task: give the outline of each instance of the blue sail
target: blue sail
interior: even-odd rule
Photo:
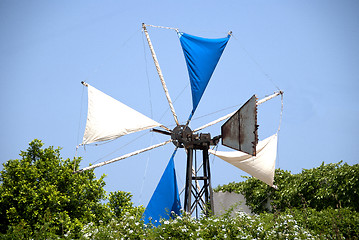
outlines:
[[[148,204],[144,213],[144,219],[145,223],[149,223],[150,219],[154,225],[158,225],[160,218],[168,219],[172,216],[171,211],[180,216],[180,211],[181,207],[178,189],[175,170],[174,163],[175,150],[171,157],[169,162]],[[154,221],[157,220],[157,222]]]
[[[197,107],[208,83],[223,52],[225,48],[230,37],[230,35],[224,38],[212,39],[203,38],[195,36],[190,35],[185,33],[179,33],[180,42],[183,50],[189,74],[190,82],[191,86],[193,107],[190,118],[191,118]]]

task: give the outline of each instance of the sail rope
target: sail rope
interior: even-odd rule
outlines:
[[[74,165],[74,171],[77,169],[75,169],[76,167],[76,160],[78,155],[78,151],[80,144],[80,132],[82,120],[83,105],[83,101],[84,95],[85,86],[83,86],[82,89],[82,91],[80,103],[80,108],[79,119],[77,135],[77,144],[75,152]]]
[[[83,86],[83,88],[80,103],[81,101],[80,108],[80,112],[77,137],[77,144],[75,152],[75,158],[77,158],[78,154],[78,150],[81,145],[80,140],[80,134],[83,112],[83,106],[84,92],[85,86]],[[115,56],[119,51],[113,51],[109,56],[105,58],[102,62],[94,68],[94,70],[89,73],[85,78],[84,82],[90,82],[89,78],[98,72],[105,64],[107,62]],[[130,35],[128,39],[127,39],[120,45],[119,50],[124,48],[134,37],[138,32],[142,31],[142,28],[139,28]],[[94,162],[95,163],[104,158],[104,157],[99,159]],[[75,159],[74,168],[75,169],[76,164],[76,160]],[[106,141],[108,142],[102,143],[104,144],[109,142],[111,141]],[[96,146],[97,146],[101,144],[96,144]],[[113,154],[112,152],[108,155]]]
[[[145,66],[146,76],[148,84],[148,88],[150,96],[150,100],[151,102],[151,98],[150,83],[148,71],[148,63],[146,53],[146,46],[144,33],[142,30],[142,37],[144,53]],[[184,88],[181,91],[174,99],[172,102],[174,103],[178,100],[188,87],[189,85],[189,81]],[[158,121],[161,122],[162,118],[163,119],[170,109],[168,106],[161,116]],[[152,114],[153,110],[152,106],[152,102],[150,103],[151,107],[151,118],[153,118]],[[157,26],[149,25],[145,25],[148,26],[155,27]],[[172,124],[168,125],[165,126],[172,126]],[[162,28],[166,28],[168,27],[160,27]],[[167,28],[169,29],[173,29],[175,28]]]
[[[253,62],[264,76],[265,76],[267,80],[271,82],[275,88],[279,91],[281,91],[279,87],[264,69],[258,62],[247,50],[241,42],[232,34],[232,36],[239,44],[239,45],[245,53]],[[277,131],[278,141],[279,144],[279,132],[281,128],[282,118],[284,106],[283,108],[283,92],[281,92],[281,109],[279,123]],[[277,146],[277,159],[276,166],[278,169],[279,165],[279,146]]]
[[[165,145],[173,141],[171,139],[164,142],[142,149],[134,151],[135,152],[128,153],[119,157],[106,161],[101,162],[97,164],[89,166],[75,172],[82,172],[99,167],[109,164],[125,159],[139,154]]]
[[[120,53],[121,52],[120,50],[124,49],[124,48],[138,33],[138,32],[142,31],[142,28],[139,28],[130,35],[118,48],[116,52],[116,50],[114,51],[103,60],[102,63],[101,63],[95,67],[93,71],[89,73],[87,77],[85,78],[84,82],[90,82],[88,79],[96,73],[111,59],[116,55]]]
[[[238,107],[244,104],[237,104],[235,105],[234,105],[227,107],[221,109],[207,114],[202,115],[198,117],[192,119],[192,121],[193,121],[206,117],[222,112],[227,110],[232,109],[236,107]]]
[[[111,152],[107,154],[102,157],[99,158],[93,162],[91,163],[94,164],[105,158],[106,158],[122,149],[125,147],[126,147],[139,139],[150,133],[151,132],[144,132],[143,134],[135,138],[130,141],[129,141],[125,144],[120,146],[120,147]],[[117,140],[118,139],[114,139],[112,140],[111,140],[101,144],[87,145],[85,146],[96,146],[105,144],[111,142],[115,140]]]
[[[153,111],[152,94],[150,80],[148,70],[148,63],[146,55],[146,46],[144,33],[142,30],[142,39],[144,56],[145,68],[146,77],[147,81],[148,92],[150,109],[150,116],[152,120],[153,118]],[[142,180],[141,188],[139,197],[138,204],[139,206],[142,202],[143,192],[145,183],[146,181],[149,163],[149,162],[151,158],[151,153],[152,152],[148,151],[146,161],[144,172]],[[150,146],[153,145],[154,134],[155,133],[151,132]]]
[[[149,151],[148,150],[146,161],[144,173],[143,175],[141,187],[140,194],[138,202],[138,205],[140,205],[142,201],[144,187],[147,175],[147,174],[149,163],[151,156],[150,157],[151,152]],[[150,147],[153,143],[153,131],[151,134]]]
[[[187,84],[182,90],[176,97],[173,101],[173,103],[177,103],[176,102],[185,91],[188,87],[189,85],[189,81]],[[161,116],[159,120],[159,122],[161,121],[170,109],[168,106]],[[172,125],[168,125],[171,126],[175,126],[174,124],[170,124]]]
[[[83,100],[84,96],[85,86],[82,87],[81,102],[80,106],[79,121],[78,125],[77,140],[77,144],[76,153],[77,155],[77,151],[79,144],[80,146],[80,132],[82,119],[83,105]]]
[[[107,62],[115,55],[119,53],[121,51],[113,51],[110,55],[103,60],[102,63],[101,63],[94,68],[94,70],[89,73],[88,74],[83,81],[84,82],[90,82],[89,78],[99,71],[105,64]],[[80,129],[81,129],[82,115],[84,92],[84,87],[83,85],[83,89],[80,102],[81,100],[80,114],[78,127],[77,142],[77,148],[81,145],[79,141]],[[131,34],[129,38],[124,41],[120,46],[119,49],[120,49],[124,48],[127,44],[138,32],[142,30],[142,28],[138,28],[133,34]]]
[[[153,112],[152,97],[150,83],[148,71],[148,63],[146,55],[146,48],[144,36],[144,34],[142,31],[142,38],[144,54],[145,67],[145,71],[146,75],[148,90],[149,98],[150,112],[150,116],[152,120],[153,118]]]
[[[248,57],[250,58],[260,71],[266,78],[268,80],[273,84],[276,89],[280,91],[280,88],[278,86],[270,76],[258,62],[247,50],[244,46],[232,33],[232,37],[237,41],[238,41],[239,45]]]
[[[282,119],[283,111],[284,107],[283,100],[283,91],[281,94],[281,108],[280,117],[279,124],[278,128],[277,133],[279,133],[281,127]]]
[[[150,37],[145,24],[143,23],[142,25],[143,31],[146,37],[151,53],[156,69],[157,72],[163,88],[168,103],[171,109],[172,114],[175,121],[177,125],[179,125],[178,118],[175,111],[173,104],[173,103],[169,94],[169,92],[161,69],[151,41],[150,38]]]
[[[179,30],[178,28],[169,27],[159,26],[146,24],[144,25],[147,26],[156,28],[160,28],[164,29],[175,30],[178,34]]]
[[[145,69],[149,97],[150,112],[150,116],[152,120],[153,118],[153,110],[152,97],[150,83],[148,71],[148,64],[146,54],[146,49],[144,35],[142,30],[142,35],[141,33],[142,38],[144,55]],[[143,195],[143,191],[147,175],[147,172],[150,159],[150,150],[147,154],[146,162],[144,171],[143,175],[138,203],[139,206],[141,204]],[[150,146],[153,144],[153,133],[151,133]]]
[[[281,110],[280,114],[279,125],[277,131],[278,143],[279,141],[279,133],[281,128],[282,118],[284,108],[283,101],[283,91],[281,94]],[[279,163],[280,159],[279,154],[279,143],[277,146],[277,155],[276,168],[279,168]]]

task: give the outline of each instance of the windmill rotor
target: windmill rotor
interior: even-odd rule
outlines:
[[[209,147],[217,145],[222,138],[222,145],[235,149],[239,154],[218,153],[220,158],[245,171],[272,186],[273,182],[274,168],[273,161],[276,157],[276,136],[258,142],[257,106],[279,95],[284,95],[281,90],[259,101],[255,94],[238,110],[193,130],[189,126],[193,116],[210,78],[229,39],[231,31],[226,38],[216,39],[206,39],[193,36],[180,32],[175,28],[166,28],[175,30],[179,36],[189,72],[192,93],[193,107],[186,124],[180,124],[168,91],[165,81],[149,36],[146,26],[157,27],[152,25],[147,25],[143,23],[142,26],[164,91],[176,125],[173,130],[155,121],[132,109],[98,90],[87,83],[81,83],[88,88],[89,98],[89,110],[83,142],[81,145],[114,139],[133,132],[147,130],[169,136],[169,140],[134,152],[75,171],[81,172],[121,160],[165,145],[171,142],[175,145],[175,149],[144,214],[146,222],[149,217],[168,217],[168,211],[173,211],[179,215],[181,208],[174,165],[174,158],[179,147],[186,151],[186,176],[184,202],[183,208],[187,213],[196,215],[200,212],[207,216],[214,212],[213,196],[209,158],[209,154],[217,155],[216,151],[212,151]],[[225,120],[227,120],[221,127],[221,134],[212,138],[210,133],[203,133],[199,131]],[[197,159],[196,151],[202,151],[202,158]],[[265,153],[270,155],[270,164],[266,159]],[[168,197],[164,197],[170,190],[171,192]],[[129,119],[123,119],[125,114]],[[193,52],[193,48],[200,48]],[[111,106],[116,110],[109,110]],[[202,68],[208,68],[204,72]],[[103,108],[101,104],[108,107]],[[214,47],[214,52],[210,49]],[[117,126],[119,121],[121,126]]]

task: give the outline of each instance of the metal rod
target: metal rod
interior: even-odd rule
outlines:
[[[192,183],[192,175],[193,157],[193,150],[192,148],[188,148],[187,151],[187,160],[186,179],[185,193],[184,200],[184,210],[188,213],[192,212],[191,211],[191,207]]]
[[[264,98],[258,101],[257,102],[257,106],[275,97],[279,95],[282,95],[284,92],[280,90],[280,91],[275,92],[271,95]]]
[[[207,165],[208,163],[208,151],[207,149],[203,149],[202,151],[203,155],[203,176],[207,178],[204,179],[204,184],[206,187],[209,182],[210,182],[210,179],[208,179]],[[209,201],[209,192],[207,186],[206,188],[204,193],[205,195],[205,201],[207,205]],[[208,206],[205,206],[205,215],[208,216]]]
[[[208,148],[207,148],[203,151],[205,152],[204,155],[206,155],[207,169],[207,176],[209,180],[208,183],[209,198],[209,202],[206,203],[209,203],[209,207],[210,213],[207,209],[207,213],[212,214],[213,214],[214,210],[213,193],[213,191],[211,181],[211,177],[210,164],[209,159]]]
[[[213,125],[217,123],[227,119],[237,112],[238,111],[235,111],[222,117],[209,123],[202,126],[192,131],[195,132],[196,132]],[[282,91],[278,91],[273,94],[258,101],[257,102],[257,106],[279,95],[283,95],[284,92]]]
[[[175,121],[178,127],[179,124],[178,119],[173,106],[168,90],[161,70],[152,44],[150,38],[145,24],[143,23],[142,22],[142,27],[146,36],[147,41],[153,58],[156,68],[157,71],[163,87],[165,94]]]
[[[165,135],[169,135],[173,134],[170,132],[157,129],[151,129],[151,132],[155,132],[160,133]]]
[[[170,132],[173,131],[167,127],[163,125],[160,125],[162,126],[158,126]]]
[[[173,140],[168,140],[168,141],[158,144],[152,146],[139,150],[133,152],[111,160],[106,161],[84,168],[74,172],[75,173],[77,173],[92,169],[106,165],[114,162],[119,161],[124,159],[141,153],[167,144],[171,142]]]
[[[230,117],[237,112],[235,111],[222,117],[209,123],[202,126],[194,130],[193,132],[196,132],[201,130],[205,128],[213,125],[226,119]]]
[[[88,84],[86,82],[82,81],[81,80],[81,84],[82,84],[87,87],[88,87]]]
[[[179,30],[180,29],[171,27],[158,26],[146,24],[146,26],[157,28],[161,28],[166,29],[175,30],[178,34]]]

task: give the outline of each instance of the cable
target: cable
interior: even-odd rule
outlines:
[[[268,80],[274,85],[277,90],[281,90],[280,89],[269,75],[266,71],[264,71],[263,67],[258,63],[254,57],[250,54],[249,53],[246,49],[236,37],[232,34],[232,36],[235,40],[239,42],[239,45],[250,59],[251,59],[262,73],[267,79]]]
[[[145,133],[128,142],[124,145],[123,145],[115,150],[100,158],[93,162],[92,164],[96,163],[101,160],[109,156],[125,147],[136,141],[140,138],[150,133],[151,132],[145,132]],[[111,140],[109,141],[105,143],[107,143],[111,141],[113,141],[115,140]],[[94,146],[98,146],[97,144]],[[88,145],[86,146],[90,146],[92,145]],[[105,144],[104,142],[103,144]]]
[[[103,60],[101,64],[100,64],[96,67],[95,68],[92,73],[89,73],[87,77],[86,77],[84,81],[86,82],[90,82],[89,81],[90,76],[96,73],[104,66],[107,61],[120,52],[120,50],[116,51],[113,51],[108,57]],[[121,49],[135,36],[138,32],[142,30],[142,28],[138,29],[126,40],[120,45],[119,49]]]
[[[149,95],[149,99],[150,109],[151,119],[153,119],[153,115],[152,100],[152,96],[151,92],[149,76],[148,72],[148,68],[147,64],[148,66],[146,55],[146,47],[145,45],[144,34],[142,30],[142,38],[144,54],[145,65],[145,69],[147,81]]]
[[[140,194],[139,198],[138,205],[140,205],[142,201],[143,191],[144,186],[147,174],[148,167],[150,158],[150,151],[148,151],[147,156],[145,168],[144,174],[141,187]],[[153,132],[151,135],[150,146],[153,144]]]
[[[157,28],[167,29],[174,30],[178,33],[179,32],[178,28],[166,27],[162,26],[158,26],[146,24],[144,25],[147,26]]]
[[[178,99],[184,92],[187,88],[188,88],[189,84],[188,82],[187,84],[182,90],[176,97],[173,102],[174,104]],[[162,115],[159,120],[160,122],[163,118],[167,113],[170,109],[168,106],[167,108]]]
[[[226,110],[236,107],[243,105],[244,104],[238,104],[236,105],[235,105],[221,109],[217,111],[203,115],[192,119],[192,121],[194,120],[198,120],[198,119],[212,115]]]

